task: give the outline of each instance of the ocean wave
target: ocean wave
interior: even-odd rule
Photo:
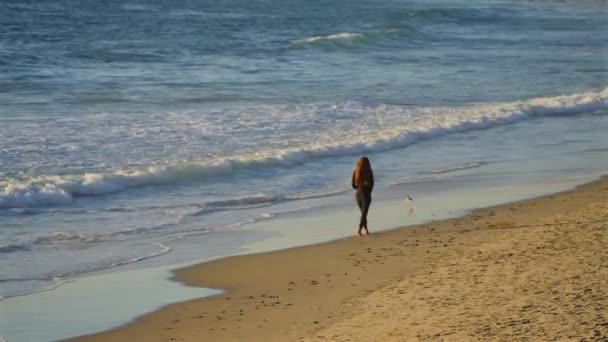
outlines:
[[[61,232],[52,233],[54,234],[39,237],[34,240],[32,244],[48,244],[68,242],[78,242],[91,243],[101,241],[97,238],[88,236],[82,234]]]
[[[149,167],[139,170],[121,170],[105,173],[86,173],[82,175],[42,176],[26,179],[0,180],[0,208],[41,207],[66,204],[72,202],[74,198],[85,196],[92,196],[103,195],[146,186],[160,185],[200,178],[222,172],[226,168],[231,168],[230,162],[223,165],[183,164],[155,167]]]
[[[20,244],[7,244],[5,245],[0,245],[0,253],[9,253],[23,251],[29,251],[29,249],[27,246]]]
[[[294,47],[319,44],[336,45],[354,45],[354,43],[364,42],[373,44],[395,40],[402,44],[407,41],[411,42],[432,41],[437,38],[437,34],[421,26],[411,23],[403,22],[397,27],[391,27],[383,29],[368,31],[363,33],[353,32],[343,32],[324,35],[318,35],[292,40],[291,43]]]
[[[331,190],[316,192],[303,192],[284,196],[283,198],[288,201],[293,201],[309,199],[314,199],[327,197],[341,194],[351,190],[349,189],[339,189],[335,190]]]
[[[59,244],[70,244],[85,243],[87,244],[105,241],[100,237],[87,236],[82,234],[61,232],[55,232],[48,235],[36,236],[17,242],[0,245],[0,254],[4,253],[5,254],[17,252],[25,252],[30,251],[37,246],[55,246]]]
[[[440,168],[433,169],[427,172],[430,174],[443,174],[458,171],[481,167],[487,164],[487,162],[479,162],[473,161],[471,162],[460,163],[458,164],[452,165],[441,168]]]
[[[281,202],[329,196],[344,191],[310,192],[285,196],[276,196],[260,194],[251,196],[221,200],[210,201],[205,203],[193,203],[176,206],[159,206],[128,208],[129,211],[134,211],[151,209],[178,208],[189,208],[193,209],[170,222],[161,223],[157,225],[121,230],[92,235],[87,235],[80,233],[59,231],[46,234],[33,235],[19,241],[8,243],[0,246],[0,254],[6,254],[18,252],[28,252],[41,248],[57,248],[61,246],[84,248],[88,245],[111,242],[122,241],[144,237],[149,238],[160,238],[165,239],[173,234],[181,235],[194,234],[204,234],[219,229],[226,229],[224,225],[216,227],[210,226],[200,226],[180,225],[189,218],[201,216],[224,211],[260,208]],[[237,223],[235,227],[251,222],[250,221]],[[181,226],[176,231],[175,226]],[[119,264],[126,263],[122,260]],[[106,209],[99,209],[105,212]]]
[[[238,209],[252,209],[270,205],[276,203],[281,200],[281,197],[269,195],[256,195],[241,198],[222,200],[214,201],[207,203],[200,209],[190,216],[200,216],[222,211]]]
[[[245,197],[232,199],[213,201],[206,203],[206,206],[211,207],[224,207],[245,206],[263,204],[275,202],[279,198],[271,195],[264,195],[262,194],[260,195],[249,196]]]
[[[325,35],[314,36],[293,40],[292,43],[297,44],[306,44],[313,43],[321,41],[349,41],[360,38],[365,37],[362,33],[340,32],[342,33],[337,33]]]
[[[245,154],[212,158],[202,161],[193,161],[161,166],[152,166],[139,169],[123,169],[101,173],[87,173],[80,175],[42,176],[20,179],[0,179],[0,208],[42,207],[68,204],[80,196],[96,196],[149,186],[182,184],[186,182],[205,182],[235,174],[243,170],[252,170],[281,167],[293,167],[315,159],[385,151],[398,148],[403,148],[420,141],[437,138],[448,134],[489,128],[538,117],[575,115],[608,108],[608,87],[602,91],[533,99],[525,101],[497,104],[484,104],[455,108],[446,107],[412,108],[384,105],[369,107],[355,103],[344,104],[344,111],[358,111],[363,115],[381,112],[402,121],[388,124],[367,134],[346,135],[340,138],[288,148],[257,151]],[[278,201],[286,198],[262,198],[246,199],[246,201]],[[210,206],[244,205],[238,202],[216,203]]]
[[[323,198],[343,193],[347,190],[341,189],[340,190],[298,193],[287,195],[266,195],[262,194],[232,199],[213,201],[204,204],[201,209],[192,214],[192,216],[200,216],[223,211],[239,209],[238,210],[259,208],[268,206],[282,202],[303,200],[310,199]]]

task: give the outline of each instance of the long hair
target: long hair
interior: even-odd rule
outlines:
[[[359,159],[354,173],[354,182],[358,187],[363,186],[361,187],[366,187],[370,185],[372,181],[373,177],[373,173],[370,162],[368,158],[364,156]]]

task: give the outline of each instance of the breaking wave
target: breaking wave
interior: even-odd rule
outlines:
[[[306,44],[313,43],[321,41],[349,41],[360,38],[364,37],[364,35],[360,33],[341,32],[343,33],[337,33],[326,35],[313,36],[295,40],[291,43],[298,44]]]
[[[183,184],[189,182],[205,182],[246,170],[296,166],[315,159],[384,151],[408,146],[419,141],[437,138],[452,133],[484,129],[538,117],[575,115],[608,108],[608,88],[601,91],[562,96],[541,98],[502,104],[483,104],[457,108],[447,107],[412,108],[384,105],[369,107],[359,104],[347,104],[348,109],[365,113],[382,113],[388,116],[400,118],[401,122],[390,122],[370,134],[347,136],[323,142],[311,142],[301,146],[282,149],[256,151],[248,154],[220,157],[206,161],[191,161],[170,165],[154,166],[138,169],[122,169],[99,173],[41,176],[19,179],[0,179],[0,208],[21,208],[65,205],[82,196],[96,196],[149,186]],[[261,197],[246,200],[254,203],[225,203],[220,205],[254,205],[278,199]],[[437,173],[443,170],[433,170]]]

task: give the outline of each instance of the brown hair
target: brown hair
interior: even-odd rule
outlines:
[[[356,168],[354,174],[354,183],[358,187],[363,186],[361,187],[366,187],[370,185],[373,181],[373,174],[370,162],[367,157],[363,156],[358,160]]]

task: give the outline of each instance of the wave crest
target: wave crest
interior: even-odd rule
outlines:
[[[298,44],[308,44],[317,42],[322,41],[348,41],[364,37],[364,35],[360,33],[341,32],[343,33],[337,33],[325,35],[313,36],[295,40],[291,43]]]

